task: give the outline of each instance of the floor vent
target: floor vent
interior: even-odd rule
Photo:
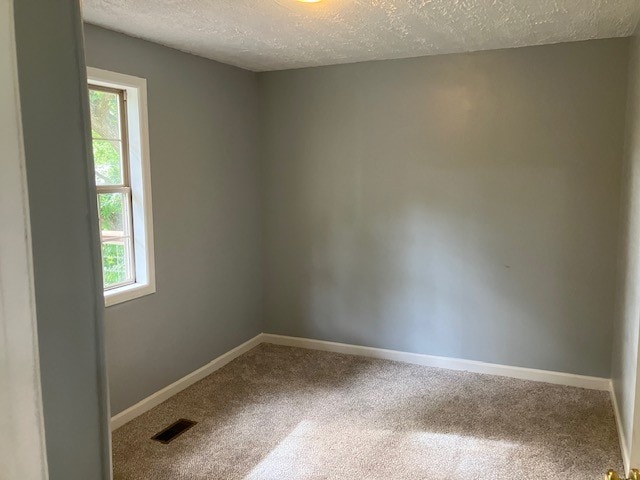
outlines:
[[[151,438],[166,445],[195,425],[197,422],[185,419],[179,419],[179,420],[161,431]]]

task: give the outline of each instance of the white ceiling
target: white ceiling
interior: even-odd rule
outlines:
[[[640,17],[640,0],[324,0],[318,3],[301,3],[295,0],[83,0],[85,21],[219,61],[256,71],[262,71],[374,60],[545,44],[589,39],[627,36],[633,33]]]

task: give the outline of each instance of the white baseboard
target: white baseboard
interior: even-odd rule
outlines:
[[[617,396],[613,387],[613,383],[610,381],[610,387],[611,397],[618,434],[620,447],[624,466],[624,469],[627,474],[630,472],[630,458],[625,439],[624,429],[620,412]]]
[[[398,361],[426,366],[488,374],[583,388],[606,391],[610,391],[610,380],[606,378],[594,377],[558,372],[494,364],[477,361],[436,356],[398,351],[303,338],[269,334],[262,334],[261,341],[267,343],[356,355]]]
[[[222,355],[200,368],[159,391],[144,399],[134,405],[111,418],[111,431],[116,429],[156,406],[219,369],[231,361],[250,350],[261,343],[262,333]]]
[[[114,430],[144,413],[217,370],[244,353],[261,343],[266,343],[326,351],[398,361],[426,366],[488,374],[583,388],[606,391],[611,391],[611,381],[605,378],[595,377],[487,363],[477,361],[444,357],[398,351],[295,337],[262,333],[239,346],[215,359],[206,365],[148,397],[111,418],[111,429]],[[628,460],[624,444],[621,440],[626,467]],[[614,396],[614,406],[618,423],[619,416]]]

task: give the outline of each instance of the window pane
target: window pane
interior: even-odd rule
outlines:
[[[130,227],[130,211],[129,194],[120,192],[112,193],[98,193],[98,202],[102,242],[102,253],[104,286],[107,288],[123,284],[132,283],[135,279],[132,241]]]
[[[94,136],[93,143],[93,151],[95,166],[95,171],[96,185],[121,185],[124,183],[123,178],[122,155],[122,142],[117,140],[103,140]]]
[[[128,208],[128,196],[123,193],[99,193],[98,197],[100,224],[103,237],[120,236],[124,236],[129,235]]]
[[[91,121],[92,129],[95,137],[99,138],[121,140],[120,113],[120,104],[119,95],[116,93],[90,89],[90,99]]]
[[[117,285],[133,282],[133,277],[131,273],[133,269],[130,262],[130,238],[123,238],[118,240],[113,239],[103,242],[102,247],[102,253],[103,275],[104,287],[107,288]]]
[[[90,100],[91,120],[96,180],[96,185],[123,185],[122,139],[120,94],[116,93],[90,89]]]

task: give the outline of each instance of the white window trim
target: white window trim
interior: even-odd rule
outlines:
[[[97,85],[125,90],[127,95],[127,119],[129,150],[129,162],[132,197],[132,210],[136,283],[105,291],[105,306],[110,306],[151,294],[156,292],[155,275],[152,206],[147,104],[146,79],[100,69],[87,67],[88,83]]]

